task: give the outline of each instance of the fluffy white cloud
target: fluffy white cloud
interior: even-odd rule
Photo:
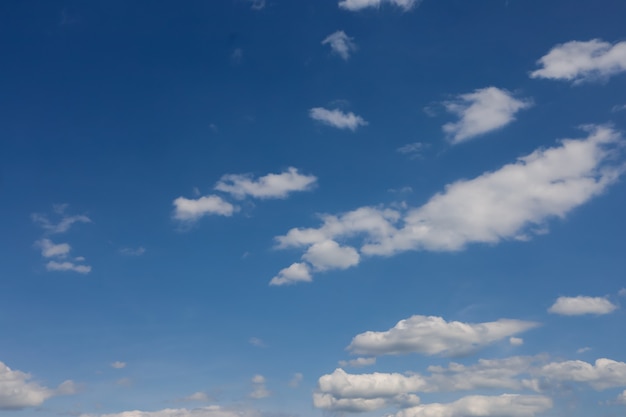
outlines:
[[[353,41],[353,38],[349,37],[344,31],[339,30],[326,37],[322,42],[323,45],[328,44],[333,52],[340,56],[342,59],[347,60],[350,58],[350,54],[356,50],[356,45]]]
[[[420,4],[422,0],[341,0],[338,4],[340,8],[342,8],[351,11],[359,11],[363,9],[370,8],[379,8],[383,4],[390,4],[394,6],[402,8],[404,11],[408,11],[412,9]]]
[[[31,381],[31,375],[17,370],[13,370],[0,361],[0,410],[16,410],[31,407],[36,407],[41,405],[46,400],[54,396],[61,395],[67,395],[75,393],[75,387],[73,381],[66,381],[60,385],[57,389],[52,389],[42,386],[35,382]]]
[[[322,271],[330,269],[345,269],[358,264],[360,259],[358,252],[353,247],[343,247],[333,240],[327,240],[313,244],[302,257],[302,258],[314,266],[318,270]]]
[[[625,390],[620,394],[618,395],[617,399],[617,403],[619,404],[626,405],[626,390]]]
[[[513,346],[520,346],[524,344],[524,340],[522,338],[512,337],[509,340],[510,345]]]
[[[268,397],[272,394],[267,389],[265,384],[266,382],[265,378],[261,375],[254,375],[252,381],[253,389],[249,396],[254,399],[259,399]]]
[[[487,172],[473,179],[455,181],[420,207],[405,209],[389,209],[374,207],[364,207],[339,215],[322,215],[323,224],[318,228],[293,228],[285,235],[276,237],[279,248],[296,247],[307,247],[329,240],[361,239],[362,245],[352,244],[362,256],[389,256],[406,250],[457,251],[472,243],[497,243],[503,240],[523,238],[527,240],[534,233],[545,232],[546,221],[556,217],[563,218],[567,213],[602,193],[619,178],[624,169],[619,163],[619,152],[624,141],[618,132],[607,126],[587,126],[588,136],[582,139],[563,139],[557,147],[538,150],[492,172]],[[306,281],[312,280],[307,270]]]
[[[137,410],[120,412],[121,413],[101,414],[97,415],[91,414],[83,414],[79,417],[249,417],[258,417],[258,413],[254,412],[233,410],[215,405],[205,407],[192,409],[181,408],[175,409],[170,408],[156,411],[141,411]]]
[[[576,360],[552,363],[543,366],[538,374],[550,381],[569,382],[577,382],[586,383],[596,390],[603,390],[609,388],[626,386],[626,363],[604,358],[600,358],[595,361],[595,365],[582,361]]]
[[[333,127],[340,129],[348,129],[354,132],[358,127],[367,125],[367,122],[361,117],[351,112],[345,113],[338,109],[330,110],[321,107],[318,107],[310,109],[309,115],[312,119]]]
[[[307,265],[303,263],[294,263],[288,267],[281,270],[278,275],[273,278],[270,282],[270,285],[278,286],[283,285],[294,284],[300,282],[309,282],[312,280],[309,269]]]
[[[544,56],[539,59],[538,64],[542,67],[529,75],[533,78],[541,78],[570,81],[576,84],[587,81],[604,80],[616,74],[626,71],[626,41],[619,42],[614,44],[597,39],[587,41],[572,41],[555,46]]]
[[[514,98],[508,91],[494,87],[480,88],[471,93],[461,95],[455,100],[444,103],[446,110],[460,117],[458,122],[444,124],[443,130],[449,137],[452,143],[456,144],[503,127],[515,120],[516,113],[531,106],[531,101]]]
[[[416,315],[400,321],[390,330],[380,332],[368,331],[355,336],[347,349],[354,353],[370,355],[392,355],[410,353],[414,352],[429,355],[439,354],[449,356],[466,354],[477,349],[538,326],[538,323],[519,320],[501,319],[494,322],[474,323],[466,323],[455,321],[447,322],[442,317]]]
[[[370,366],[375,364],[376,362],[376,357],[361,357],[346,361],[345,360],[339,361],[339,365],[342,367],[349,367],[356,368]]]
[[[608,314],[619,308],[604,297],[591,297],[587,296],[567,297],[562,296],[557,298],[556,302],[547,310],[551,313],[570,316],[590,314],[601,315]]]
[[[66,257],[69,253],[71,249],[70,245],[66,243],[55,244],[49,239],[44,238],[36,242],[36,246],[38,246],[42,251],[42,256],[46,258],[57,257],[62,258]]]
[[[552,400],[548,397],[536,395],[522,395],[505,394],[498,396],[470,396],[464,397],[454,402],[445,404],[437,403],[420,405],[402,410],[392,416],[394,417],[533,417],[539,413],[543,412],[552,408]]]
[[[317,178],[312,175],[301,175],[296,168],[290,167],[287,170],[279,174],[270,173],[257,179],[252,178],[250,175],[234,174],[224,175],[220,180],[215,187],[216,190],[228,193],[237,198],[244,198],[248,196],[261,199],[281,198],[286,198],[289,193],[300,191],[308,191],[316,184]],[[232,205],[227,214],[220,212],[219,214],[229,215],[232,214]]]
[[[216,195],[209,195],[194,199],[188,199],[184,197],[179,197],[172,202],[175,207],[174,216],[176,220],[192,222],[197,220],[204,216],[212,215],[230,216],[239,209],[238,208],[220,197]]]
[[[71,271],[83,274],[88,274],[92,270],[91,266],[87,265],[80,265],[73,262],[68,261],[60,262],[55,261],[51,261],[46,264],[46,269],[49,271]]]

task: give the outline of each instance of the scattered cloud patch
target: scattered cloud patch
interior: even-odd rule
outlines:
[[[618,291],[618,296],[622,297],[626,296],[626,288],[623,288]]]
[[[70,395],[75,393],[75,384],[71,381],[65,381],[55,389],[51,389],[41,385],[36,382],[31,381],[32,377],[30,374],[17,370],[13,370],[0,361],[0,410],[19,410],[32,407],[37,407],[43,404],[49,398],[60,395]]]
[[[266,343],[262,340],[259,338],[255,337],[251,337],[249,340],[249,343],[254,346],[263,348],[267,347]]]
[[[259,399],[268,397],[272,394],[267,390],[266,386],[266,382],[265,378],[261,375],[255,375],[252,380],[253,389],[249,396],[254,399]]]
[[[618,395],[617,399],[617,403],[622,405],[626,405],[626,390],[625,390],[620,394]]]
[[[324,124],[330,126],[340,129],[347,129],[354,131],[361,126],[365,126],[369,123],[360,116],[358,116],[351,112],[345,113],[338,109],[331,110],[321,107],[316,107],[309,110],[309,117]]]
[[[556,80],[569,81],[576,85],[585,82],[606,80],[610,77],[626,71],[626,41],[619,42],[614,44],[597,39],[593,39],[589,41],[571,41],[555,46],[545,55],[539,59],[537,63],[541,68],[530,73],[530,77]]]
[[[211,401],[211,399],[207,393],[203,392],[196,392],[194,393],[181,399],[181,401],[186,402],[206,402]]]
[[[136,248],[128,247],[119,249],[120,254],[128,256],[140,256],[144,254],[145,254],[146,250],[143,246],[140,246]]]
[[[350,360],[346,361],[346,360],[339,361],[339,366],[344,367],[358,368],[363,367],[374,365],[376,362],[376,357],[360,357]]]
[[[454,145],[504,127],[515,120],[515,115],[521,110],[529,108],[533,102],[528,99],[516,99],[510,92],[492,86],[476,90],[471,93],[459,95],[455,100],[443,103],[448,112],[459,116],[459,121],[445,124],[443,130]]]
[[[360,257],[356,249],[349,247],[343,247],[333,240],[326,240],[321,242],[315,243],[306,251],[302,258],[311,264],[317,271],[324,271],[330,269],[346,269],[359,263]]]
[[[430,145],[426,143],[420,142],[413,142],[415,143],[410,143],[397,148],[397,152],[407,155],[411,159],[422,159],[424,150],[428,148]]]
[[[356,45],[353,41],[353,38],[349,37],[343,30],[339,30],[326,37],[322,42],[323,46],[324,45],[328,44],[333,52],[341,57],[342,59],[347,61],[349,59],[352,52],[356,51]]]
[[[294,263],[288,267],[283,269],[270,281],[270,285],[277,286],[293,284],[300,282],[308,282],[312,281],[311,275],[308,266],[304,263]]]
[[[51,234],[58,234],[67,232],[75,223],[91,223],[91,219],[84,215],[74,215],[70,216],[65,214],[65,211],[68,206],[67,204],[63,204],[59,205],[53,205],[53,211],[62,218],[56,223],[50,221],[47,215],[43,214],[35,213],[31,215],[31,220],[43,228],[46,233]]]
[[[39,240],[34,244],[41,249],[43,258],[51,258],[53,257],[64,258],[68,255],[71,249],[70,245],[66,243],[55,244],[49,239],[44,238]]]
[[[115,369],[122,369],[126,367],[127,365],[127,363],[126,362],[116,361],[112,363],[111,362],[111,367]]]
[[[616,310],[618,307],[609,301],[607,298],[603,297],[576,296],[578,297],[559,297],[555,302],[548,310],[548,312],[555,314],[571,316],[591,314],[598,315],[608,314]]]
[[[420,4],[422,0],[341,0],[338,4],[339,8],[351,11],[359,11],[368,8],[380,8],[384,4],[389,4],[400,8],[406,12],[416,7]]]
[[[614,113],[620,112],[621,111],[625,111],[626,109],[626,104],[622,105],[616,105],[612,107],[611,111]]]
[[[314,187],[317,181],[316,177],[312,175],[304,175],[299,173],[297,168],[290,167],[285,171],[278,174],[271,173],[256,179],[249,175],[243,174],[227,174],[222,177],[215,187],[216,190],[230,194],[236,198],[242,199],[249,196],[250,197],[262,199],[271,199],[275,198],[284,199],[292,192],[309,191]]]
[[[626,363],[620,362],[605,358],[600,358],[595,361],[595,365],[582,361],[576,360],[552,363],[546,365],[541,368],[540,374],[550,381],[565,382],[573,382],[586,383],[596,390],[602,390],[610,388],[626,386]]]
[[[250,4],[250,9],[258,11],[264,9],[266,6],[266,0],[248,0]]]
[[[230,216],[240,209],[216,195],[209,195],[194,199],[188,199],[184,197],[179,197],[172,202],[175,208],[173,217],[177,220],[185,222],[193,222],[205,216],[210,215]]]
[[[156,411],[142,411],[138,410],[119,412],[121,413],[101,414],[82,414],[78,417],[260,417],[257,412],[250,412],[234,410],[215,405],[205,407],[190,409],[183,408],[173,409],[169,408]]]
[[[303,374],[301,373],[295,373],[292,378],[289,382],[288,385],[293,388],[297,388],[299,386],[303,379]]]
[[[509,340],[510,345],[513,346],[520,346],[524,344],[524,340],[521,338],[514,337],[510,337]]]
[[[303,247],[305,253],[314,245],[327,241],[341,242],[347,240],[356,241],[348,247],[355,249],[361,257],[353,256],[350,265],[355,265],[366,256],[388,256],[408,250],[443,251],[459,251],[471,243],[497,243],[503,240],[513,240],[523,235],[527,241],[532,235],[545,233],[547,221],[554,218],[564,218],[567,213],[602,193],[620,177],[625,168],[620,163],[623,140],[621,134],[607,126],[587,126],[588,136],[581,139],[563,139],[557,147],[538,150],[498,169],[468,180],[460,180],[450,184],[421,206],[412,208],[361,207],[339,215],[323,215],[320,228],[292,228],[286,235],[275,237],[279,248]],[[289,272],[299,271],[299,279],[281,280],[285,282],[311,281],[310,269],[305,261],[291,266]],[[347,264],[337,264],[337,268],[345,268]],[[328,262],[325,269],[331,269],[332,265]]]
[[[587,352],[591,350],[591,347],[582,347],[584,348],[580,348],[575,351],[579,354],[581,354]]]
[[[527,331],[538,326],[536,322],[506,319],[501,319],[493,322],[475,323],[465,323],[456,321],[448,322],[441,317],[416,315],[400,321],[393,328],[382,332],[368,331],[355,336],[347,348],[351,353],[370,355],[394,355],[412,353],[420,353],[426,355],[438,355],[451,356],[464,355],[513,335]]]
[[[49,271],[71,271],[83,274],[88,274],[92,270],[91,266],[87,265],[80,265],[73,262],[68,261],[60,262],[55,261],[51,261],[46,264],[46,269]]]

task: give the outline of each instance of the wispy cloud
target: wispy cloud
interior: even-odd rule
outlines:
[[[527,99],[516,99],[508,91],[494,87],[481,88],[471,93],[459,95],[455,100],[445,102],[444,105],[447,111],[459,116],[459,121],[445,124],[443,130],[454,145],[487,133],[501,128],[515,120],[515,114],[521,110],[529,108],[533,103]]]
[[[126,367],[127,365],[127,363],[126,362],[116,361],[112,363],[111,362],[111,367],[115,369],[122,369]]]
[[[624,170],[619,155],[623,140],[618,132],[607,126],[587,126],[588,136],[582,139],[563,139],[557,147],[538,150],[492,172],[487,172],[473,179],[458,181],[448,185],[424,204],[414,208],[363,207],[338,215],[322,215],[323,224],[318,228],[293,228],[285,235],[276,237],[279,248],[298,247],[304,248],[303,262],[295,263],[272,279],[273,285],[311,280],[309,262],[318,262],[318,269],[345,268],[359,263],[364,256],[388,256],[408,250],[447,251],[463,250],[470,243],[497,243],[503,240],[523,238],[527,241],[533,234],[546,234],[546,222],[552,218],[563,218],[568,212],[597,196],[618,179]],[[331,240],[343,255],[342,262],[321,262],[309,252],[314,245],[318,245],[313,254],[318,252],[321,244],[328,246]],[[350,248],[354,249],[360,256],[356,256]],[[349,245],[345,241],[357,242]]]
[[[611,303],[606,297],[592,297],[586,296],[566,297],[558,297],[554,304],[548,309],[548,312],[561,315],[573,316],[590,314],[599,315],[609,314],[618,308],[615,304]]]
[[[250,9],[258,11],[264,9],[266,6],[266,0],[248,0],[248,1],[250,4]]]
[[[254,346],[263,348],[267,347],[267,344],[261,339],[256,337],[252,337],[249,339],[249,343]]]
[[[259,399],[269,397],[272,393],[266,389],[266,379],[261,375],[255,375],[251,380],[253,387],[253,389],[249,396],[254,399]]]
[[[42,256],[46,258],[56,257],[61,258],[65,258],[69,253],[71,249],[70,245],[66,243],[57,244],[53,243],[50,239],[45,238],[37,241],[35,245],[40,248],[42,252]]]
[[[538,64],[542,67],[530,73],[530,77],[567,81],[577,84],[585,82],[606,80],[612,76],[626,71],[626,41],[619,42],[614,44],[597,39],[593,39],[589,41],[571,41],[555,46],[544,56],[539,59]]]
[[[407,155],[411,159],[419,159],[423,157],[423,153],[425,149],[427,149],[430,145],[426,143],[420,142],[414,142],[402,146],[397,148],[397,152]]]
[[[55,261],[51,261],[46,264],[46,269],[49,271],[71,271],[83,274],[88,274],[92,270],[91,266],[87,265],[83,265],[77,264],[73,262],[68,261],[60,262]]]
[[[310,109],[309,115],[312,119],[333,127],[340,129],[348,129],[354,132],[358,127],[365,126],[369,123],[361,117],[351,112],[346,113],[338,109],[331,110],[320,107]]]
[[[349,37],[343,30],[339,30],[326,37],[322,42],[323,45],[328,44],[333,52],[341,57],[342,59],[347,60],[349,59],[352,52],[356,51],[356,45],[353,41],[353,38]]]
[[[297,388],[299,386],[303,379],[303,374],[301,373],[295,373],[292,378],[289,382],[288,385],[293,388]]]
[[[256,179],[250,175],[244,174],[227,174],[222,177],[215,187],[216,190],[230,194],[236,198],[242,199],[248,196],[261,199],[284,199],[291,193],[311,190],[315,185],[317,181],[316,176],[300,174],[297,169],[293,167],[289,167],[286,171],[278,174],[271,173]]]
[[[404,11],[408,11],[416,7],[420,4],[422,0],[342,0],[337,4],[340,8],[351,11],[359,11],[368,8],[380,8],[384,4],[389,4],[400,8]]]
[[[339,361],[339,366],[344,367],[358,368],[363,367],[374,365],[376,362],[376,357],[361,357],[350,360],[343,360]]]

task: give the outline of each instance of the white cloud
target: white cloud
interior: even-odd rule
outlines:
[[[539,374],[549,381],[570,382],[577,382],[589,384],[593,388],[597,390],[603,390],[609,388],[626,386],[626,363],[604,358],[599,358],[592,364],[578,360],[567,361],[547,364],[541,368]]]
[[[329,110],[321,107],[318,107],[310,109],[309,115],[312,119],[333,127],[340,129],[348,129],[354,132],[359,126],[364,126],[368,124],[361,116],[358,116],[351,112],[345,113],[339,109]]]
[[[346,367],[357,368],[369,366],[374,365],[376,362],[376,357],[361,357],[346,361],[345,360],[339,361],[339,365],[342,367]]]
[[[626,110],[626,104],[622,105],[616,105],[612,107],[611,111],[614,113]]]
[[[46,269],[49,271],[72,271],[83,274],[88,274],[92,270],[91,266],[85,265],[79,265],[69,261],[61,262],[51,261],[46,264]]]
[[[228,409],[217,405],[214,405],[205,407],[192,409],[181,408],[177,409],[166,409],[155,411],[141,411],[137,410],[120,412],[121,413],[101,414],[97,415],[91,414],[83,414],[79,417],[253,417],[251,416],[258,417],[258,413],[254,412],[240,411]]]
[[[590,314],[601,315],[608,314],[619,308],[606,298],[602,297],[576,296],[578,297],[559,297],[556,301],[547,311],[551,313],[570,316]]]
[[[250,6],[252,10],[261,10],[265,8],[266,6],[266,1],[264,0],[248,0],[251,4],[251,6]]]
[[[420,405],[402,410],[392,416],[395,417],[533,417],[540,413],[552,408],[552,400],[548,397],[536,395],[522,395],[505,394],[498,396],[470,396],[464,397],[454,402],[445,404],[437,403]]]
[[[378,355],[395,355],[415,352],[427,355],[434,355],[438,354],[449,356],[463,355],[508,337],[528,330],[538,326],[538,323],[519,320],[501,319],[494,322],[474,323],[466,323],[455,321],[447,322],[441,317],[416,315],[400,321],[390,330],[380,332],[368,331],[355,336],[347,349],[355,354]]]
[[[252,337],[249,339],[249,343],[254,346],[259,347],[267,347],[266,343],[261,339],[256,337]]]
[[[623,288],[618,291],[618,295],[622,297],[626,296],[626,288]]]
[[[350,54],[356,50],[356,45],[353,41],[353,38],[349,37],[344,31],[339,30],[326,37],[322,42],[323,45],[327,44],[330,45],[332,51],[341,57],[342,59],[347,60],[350,58]]]
[[[322,271],[330,269],[346,269],[359,263],[360,257],[356,249],[349,247],[343,247],[333,240],[324,240],[326,241],[316,243],[311,246],[302,257],[305,260],[314,266],[317,270]]]
[[[286,268],[280,271],[278,275],[273,278],[270,282],[270,285],[280,286],[283,285],[294,284],[300,282],[309,282],[312,280],[309,269],[307,265],[303,263],[294,263]]]
[[[509,342],[511,346],[519,346],[523,345],[524,341],[522,338],[512,337],[510,337]]]
[[[470,243],[497,243],[503,240],[511,240],[524,236],[527,241],[534,234],[546,233],[546,221],[555,218],[564,218],[567,213],[602,193],[619,178],[625,168],[619,164],[618,155],[623,141],[621,135],[608,126],[587,126],[588,136],[582,139],[563,139],[557,147],[538,150],[498,169],[469,180],[460,180],[448,185],[419,208],[397,209],[374,207],[364,207],[339,215],[323,215],[320,228],[293,228],[285,235],[276,237],[279,248],[296,247],[307,247],[329,240],[338,242],[349,239],[358,240],[353,246],[363,256],[388,256],[408,250],[449,251],[463,250]],[[307,272],[305,281],[312,280],[305,264],[299,263],[299,269]]]
[[[111,367],[112,367],[116,369],[122,369],[126,367],[127,365],[127,363],[126,362],[116,361],[112,363],[111,362]]]
[[[74,223],[90,223],[91,221],[89,217],[83,215],[67,216],[63,215],[60,221],[55,224],[50,221],[46,215],[36,213],[31,215],[32,220],[39,225],[48,233],[55,234],[67,232]],[[61,206],[55,206],[55,212],[58,214],[62,214],[67,206],[66,204]],[[59,210],[58,207],[62,207],[62,210]]]
[[[253,389],[249,396],[254,399],[259,399],[268,397],[272,394],[267,389],[265,384],[266,382],[265,378],[261,375],[256,375],[252,377],[252,381]]]
[[[338,4],[339,7],[350,11],[359,11],[363,9],[370,8],[380,8],[384,4],[389,4],[401,8],[406,12],[412,9],[420,4],[422,0],[341,0]]]
[[[459,95],[456,100],[444,103],[446,110],[460,117],[460,121],[444,124],[443,130],[454,145],[501,128],[514,121],[516,113],[531,106],[532,102],[528,100],[514,98],[508,91],[494,87],[480,88],[471,93]]]
[[[65,258],[69,253],[71,249],[70,245],[66,243],[55,244],[49,239],[44,238],[44,239],[39,240],[35,243],[42,251],[42,256],[46,258],[57,257],[61,258]]]
[[[189,199],[182,197],[177,198],[173,202],[174,207],[175,205],[174,216],[176,220],[192,222],[197,220],[206,215],[213,215],[230,216],[239,209],[236,207],[216,195],[209,195],[194,199]]]
[[[299,386],[303,379],[303,374],[301,373],[295,373],[292,378],[289,382],[288,385],[293,388],[297,388]]]
[[[421,142],[413,142],[415,143],[410,143],[397,148],[397,152],[407,155],[411,159],[417,159],[421,158],[424,150],[429,147],[429,144]]]
[[[620,394],[618,395],[617,399],[617,403],[619,404],[626,405],[626,390],[625,390]]]
[[[281,198],[286,198],[290,192],[307,191],[312,189],[316,183],[317,179],[314,175],[301,175],[296,168],[290,167],[287,170],[279,174],[268,174],[257,179],[252,178],[250,175],[232,174],[224,175],[220,180],[215,187],[216,190],[228,193],[237,198],[244,198],[248,196],[261,199]]]
[[[590,347],[583,347],[578,349],[577,349],[576,353],[581,354],[589,351],[593,349]]]
[[[207,402],[211,400],[211,398],[204,392],[196,392],[194,393],[181,399],[181,401],[189,402],[194,401],[203,402]]]
[[[572,41],[555,46],[544,56],[539,59],[538,64],[542,67],[530,74],[530,78],[540,78],[569,81],[578,84],[587,81],[605,80],[612,76],[626,71],[626,41],[619,42],[614,44],[597,39],[593,39],[589,41]]]
[[[119,251],[122,255],[133,256],[140,256],[144,254],[145,254],[146,250],[143,246],[140,246],[136,248],[126,247],[128,248],[123,248]]]
[[[42,386],[35,382],[30,381],[32,378],[30,374],[11,369],[0,361],[0,410],[17,410],[32,407],[38,407],[46,400],[54,396],[61,395],[69,395],[75,393],[75,387],[73,381],[65,381],[56,389],[52,389]]]

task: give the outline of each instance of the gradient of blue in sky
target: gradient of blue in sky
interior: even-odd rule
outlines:
[[[618,1],[505,0],[185,1],[28,1],[1,3],[0,174],[2,250],[0,254],[0,416],[227,417],[346,415],[413,417],[616,417],[626,415],[626,369],[624,219],[624,131],[626,127],[626,3]]]

